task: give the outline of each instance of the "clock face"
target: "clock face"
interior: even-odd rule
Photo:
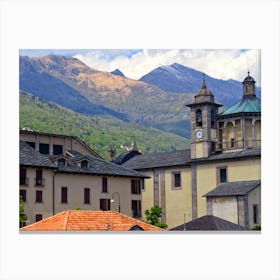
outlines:
[[[203,135],[203,132],[200,130],[199,129],[196,133],[196,137],[199,139],[201,139]]]

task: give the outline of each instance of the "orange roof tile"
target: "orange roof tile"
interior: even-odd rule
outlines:
[[[78,210],[66,210],[55,215],[32,224],[24,227],[19,230],[22,231],[128,231],[137,226],[146,231],[163,231],[163,229],[141,221],[127,216],[123,214],[113,211],[100,211]]]

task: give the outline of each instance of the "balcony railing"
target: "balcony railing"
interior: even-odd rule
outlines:
[[[261,146],[261,140],[235,140],[237,141],[223,142],[218,142],[216,146],[216,149],[221,151],[222,150],[232,150],[236,149],[253,148],[260,148]]]
[[[35,186],[45,186],[45,179],[43,178],[36,178],[34,179],[35,183]]]
[[[20,185],[23,185],[28,186],[29,184],[29,178],[27,177],[20,177]]]

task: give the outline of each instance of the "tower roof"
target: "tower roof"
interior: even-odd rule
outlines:
[[[261,100],[258,98],[254,96],[250,97],[252,98],[244,97],[242,99],[226,109],[219,115],[226,115],[240,113],[260,113],[261,111]]]
[[[255,79],[254,81],[253,77],[250,76],[250,72],[248,70],[248,76],[246,77],[245,78],[243,82],[243,83],[246,82],[254,82],[255,84]]]

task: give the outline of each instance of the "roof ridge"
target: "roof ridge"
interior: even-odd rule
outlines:
[[[66,230],[65,231],[67,230],[67,226],[69,218],[69,217],[71,210],[67,210],[66,212],[66,216],[64,221],[62,230]]]

